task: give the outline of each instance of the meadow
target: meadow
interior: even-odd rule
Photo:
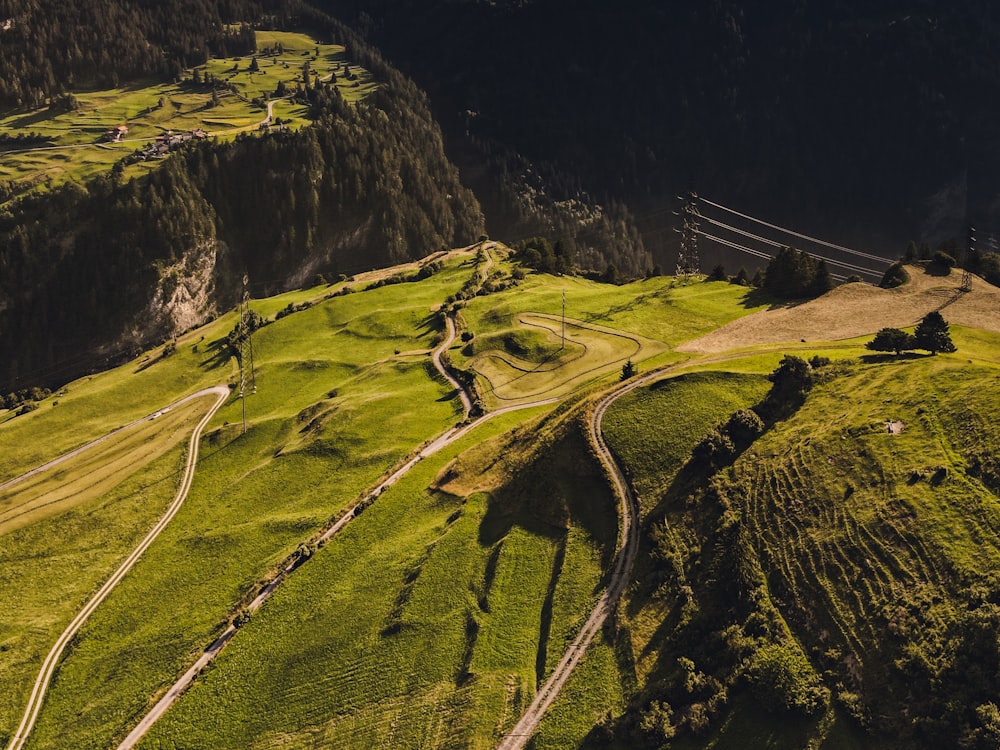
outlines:
[[[654,746],[638,726],[639,713],[653,696],[670,702],[678,734],[671,747],[821,746],[825,748],[898,747],[913,727],[897,725],[905,706],[925,717],[921,723],[942,738],[977,732],[974,708],[985,699],[980,679],[961,665],[975,646],[972,622],[988,616],[980,603],[982,586],[993,586],[1000,525],[995,450],[998,434],[988,415],[997,377],[996,334],[957,328],[960,355],[903,358],[863,356],[831,364],[800,410],[765,433],[721,477],[721,501],[680,470],[700,436],[734,409],[756,403],[769,385],[760,375],[763,354],[725,364],[748,374],[700,371],[664,380],[624,397],[610,409],[605,424],[609,443],[626,468],[648,514],[643,558],[628,598],[616,648],[606,644],[594,650],[543,724],[531,747],[556,747],[567,738],[559,728],[581,714],[598,717],[589,727],[582,723],[567,744],[595,747]],[[833,693],[829,707],[810,717],[781,711],[765,701],[727,657],[722,632],[744,610],[743,567],[760,565],[762,590],[750,597],[775,618],[771,637],[790,638]],[[682,655],[728,689],[728,707],[719,713],[698,689],[683,690]],[[965,709],[937,713],[958,694]],[[616,721],[617,706],[631,701],[631,709]],[[632,691],[615,695],[614,685],[632,686]],[[604,692],[588,693],[597,684],[607,686]],[[912,682],[922,672],[928,681]]]
[[[460,412],[447,387],[428,375],[427,355],[394,355],[395,350],[427,351],[437,330],[430,308],[471,273],[460,259],[425,282],[336,297],[265,326],[255,336],[258,393],[248,399],[251,429],[238,440],[240,405],[236,400],[219,412],[205,439],[195,483],[186,505],[149,552],[88,623],[60,667],[31,746],[65,746],[67,725],[73,724],[73,742],[107,744],[213,633],[262,576],[413,448],[453,423]],[[178,341],[176,354],[162,360],[154,350],[137,363],[71,384],[39,409],[0,426],[14,449],[4,465],[7,477],[126,422],[134,412],[147,413],[197,386],[233,377],[228,355],[220,356],[219,343],[232,323],[231,316],[207,327],[216,340],[196,331]],[[119,504],[120,511],[102,533],[121,536],[148,523],[153,513],[129,514],[130,506]],[[5,638],[6,655],[21,662],[26,673],[36,670],[43,652],[14,650]],[[48,530],[55,551],[74,528],[55,519]],[[113,417],[100,407],[128,394],[130,398]],[[101,537],[83,536],[78,543],[89,550]],[[12,711],[23,705],[24,695],[10,694]],[[54,640],[57,629],[38,634],[39,642]],[[5,727],[17,722],[12,714],[4,716]],[[44,588],[25,598],[50,595]],[[109,445],[108,457],[123,458]]]
[[[249,432],[241,437],[241,402],[231,399],[207,429],[192,491],[184,508],[73,642],[59,669],[28,747],[107,746],[119,739],[296,550],[308,556],[144,740],[141,747],[490,747],[515,723],[595,602],[616,544],[612,495],[582,433],[588,393],[618,379],[623,360],[633,357],[641,372],[670,363],[662,378],[623,397],[608,411],[604,432],[636,488],[645,518],[641,557],[614,630],[599,637],[544,720],[531,747],[604,746],[621,736],[647,691],[674,683],[678,655],[693,654],[691,622],[702,628],[720,599],[717,554],[746,549],[720,542],[686,461],[699,439],[736,409],[757,403],[771,386],[765,377],[786,351],[836,358],[799,413],[769,429],[725,474],[762,564],[781,583],[765,597],[817,669],[840,675],[846,702],[856,693],[848,666],[874,646],[872,602],[899,595],[893,580],[927,593],[950,571],[962,581],[989,567],[995,515],[967,469],[991,481],[994,428],[983,423],[996,375],[996,334],[956,326],[957,356],[859,359],[865,339],[776,345],[745,340],[740,350],[697,355],[675,352],[677,345],[765,306],[736,285],[652,279],[619,286],[530,273],[515,287],[490,292],[488,279],[505,280],[513,269],[502,248],[489,257],[472,249],[440,256],[441,267],[422,281],[373,285],[418,266],[376,272],[251,303],[269,322],[254,335],[257,392],[248,398]],[[0,497],[0,534],[13,543],[5,596],[17,603],[0,616],[0,665],[19,685],[0,706],[0,735],[10,732],[43,653],[75,608],[167,501],[193,411],[176,409],[116,434],[114,440]],[[125,367],[70,383],[32,412],[0,422],[0,478],[12,477],[208,385],[236,382],[237,371],[223,340],[236,322],[233,312],[179,338],[171,355],[158,346]],[[499,415],[421,463],[319,550],[307,543],[412,451],[463,418],[457,394],[431,369],[429,353],[443,335],[439,306],[472,287],[486,289],[458,305],[459,329],[469,334],[448,351],[454,364],[473,369],[480,387],[493,382],[493,406],[558,395],[563,402]],[[836,747],[851,747],[857,731],[846,707],[775,727],[753,692],[732,681],[730,711],[710,728],[717,747],[735,747],[746,735],[778,745],[825,737]],[[671,554],[683,577],[664,571],[662,522],[677,530]],[[873,691],[892,685],[891,658],[872,664]],[[823,638],[840,638],[836,665],[817,656]],[[910,533],[914,516],[928,537],[895,550],[896,540]],[[937,476],[942,467],[955,505],[941,508]],[[888,443],[880,431],[890,418],[908,426]],[[875,562],[873,577],[860,594],[848,588]],[[905,495],[907,511],[889,524],[887,515]],[[700,610],[671,591],[688,585]],[[562,292],[567,298],[567,341],[562,346]],[[876,496],[887,477],[894,483],[889,502]],[[678,746],[702,746],[682,733]]]
[[[280,83],[292,93],[297,85],[303,85],[304,64],[309,64],[311,85],[317,74],[322,82],[335,75],[337,88],[346,101],[358,102],[378,87],[369,72],[348,60],[342,45],[322,44],[304,33],[257,31],[258,55],[209,60],[206,64],[184,71],[181,82],[146,81],[114,89],[75,93],[79,106],[74,112],[51,112],[46,106],[35,110],[0,112],[0,134],[36,133],[53,140],[42,148],[23,151],[0,151],[0,180],[34,186],[51,186],[67,181],[82,182],[109,171],[118,161],[169,131],[180,133],[201,128],[213,137],[228,139],[242,132],[256,132],[269,115],[266,108],[253,100],[273,99]],[[275,100],[272,116],[291,129],[309,125],[308,107],[288,100]],[[218,101],[214,105],[211,87],[191,83],[196,70],[199,77],[211,76],[228,87],[217,91]],[[121,142],[102,142],[105,132],[122,124],[129,128]],[[127,166],[125,175],[135,175],[156,167],[158,159]],[[279,48],[282,52],[264,55],[262,50]],[[259,70],[249,70],[255,56]]]
[[[136,545],[173,499],[182,465],[185,442],[210,401],[206,398],[178,407],[155,421],[146,421],[114,435],[111,440],[53,468],[0,492],[0,635],[0,668],[5,688],[0,695],[0,726],[15,725],[42,660],[54,641],[87,600]]]
[[[549,396],[564,396],[594,381],[604,382],[618,375],[628,359],[648,369],[687,358],[672,351],[677,345],[766,306],[766,300],[749,300],[747,288],[720,282],[680,284],[664,276],[617,286],[599,284],[575,277],[530,274],[513,289],[471,298],[460,311],[462,329],[473,336],[467,343],[458,342],[450,350],[452,362],[476,372],[479,390],[491,406],[504,406],[527,399]],[[563,294],[566,301],[566,341],[562,337]],[[500,273],[507,272],[510,264],[500,263]]]

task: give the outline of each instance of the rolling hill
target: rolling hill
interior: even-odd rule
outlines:
[[[638,500],[638,557],[622,601],[576,666],[530,742],[532,747],[660,746],[671,734],[681,747],[808,744],[840,748],[989,743],[996,670],[990,670],[998,477],[991,399],[998,375],[998,332],[972,318],[953,330],[958,354],[898,358],[866,353],[863,336],[897,320],[878,289],[852,283],[809,305],[857,309],[862,323],[842,340],[823,339],[808,313],[783,342],[753,318],[785,312],[739,285],[654,278],[621,286],[521,271],[500,244],[485,243],[409,265],[250,303],[266,323],[253,334],[256,393],[246,397],[249,430],[241,435],[241,399],[231,397],[207,426],[191,490],[176,516],[69,643],[24,747],[116,746],[214,639],[234,624],[230,642],[136,746],[140,747],[494,747],[511,728],[562,657],[608,583],[618,548],[617,501],[587,430],[596,396],[616,388],[624,362],[631,358],[643,379],[607,407],[602,433]],[[185,436],[208,402],[163,408],[207,386],[239,383],[228,335],[238,321],[233,311],[113,371],[72,382],[26,414],[0,416],[0,483],[109,433],[109,440],[0,493],[4,605],[0,619],[0,672],[4,677],[0,737],[11,740],[48,646],[163,512],[178,482]],[[816,358],[808,396],[769,415],[763,433],[725,460],[697,458],[703,438],[734,412],[768,401],[769,375],[789,352]],[[487,417],[468,420],[456,391],[431,365],[431,349],[445,345],[451,369],[476,388]],[[910,316],[941,305],[916,279],[904,288]],[[690,345],[745,323],[728,347]],[[992,292],[977,284],[960,305],[990,304]],[[444,314],[458,321],[457,336],[449,340]]]

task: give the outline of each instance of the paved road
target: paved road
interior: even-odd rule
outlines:
[[[123,578],[173,518],[185,501],[193,479],[201,433],[211,418],[229,397],[231,391],[226,386],[215,386],[195,393],[173,404],[171,408],[192,399],[214,395],[217,399],[195,428],[190,439],[186,464],[180,487],[172,504],[149,533],[101,588],[87,603],[61,635],[50,651],[34,684],[25,713],[6,750],[21,750],[36,721],[49,685],[58,662],[67,645],[93,612]],[[115,431],[3,485],[7,486],[62,462],[86,449],[102,442],[120,430]],[[152,418],[162,411],[143,418]]]

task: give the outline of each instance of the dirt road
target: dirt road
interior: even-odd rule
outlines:
[[[35,682],[23,717],[6,750],[21,750],[35,724],[49,685],[58,662],[67,645],[95,610],[107,597],[174,517],[186,499],[193,479],[201,433],[211,418],[229,397],[229,387],[217,386],[197,392],[177,402],[172,407],[196,398],[214,395],[216,400],[195,428],[190,439],[185,466],[180,486],[172,504],[149,533],[77,615],[60,636],[50,651]],[[7,486],[55,465],[105,440],[109,437],[105,436],[6,483]],[[152,418],[161,412],[143,418]]]

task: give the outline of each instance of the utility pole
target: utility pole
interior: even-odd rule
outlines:
[[[249,305],[250,295],[248,287],[249,281],[248,275],[244,273],[243,280],[244,290],[240,306],[238,327],[240,380],[239,395],[242,405],[242,434],[246,434],[247,430],[246,403],[246,393],[248,385],[252,394],[256,393],[255,374],[252,340],[252,324]]]
[[[561,349],[565,348],[565,320],[566,298],[565,288],[562,292],[562,320]]]
[[[692,190],[679,198],[682,202],[680,214],[681,220],[681,241],[676,270],[676,276],[684,280],[695,275],[700,272],[700,262],[697,239],[699,213],[697,206],[698,195]]]
[[[976,256],[976,241],[975,228],[969,225],[968,234],[968,245],[965,264],[960,289],[961,292],[969,292],[972,290],[971,277],[969,266],[975,262]]]

